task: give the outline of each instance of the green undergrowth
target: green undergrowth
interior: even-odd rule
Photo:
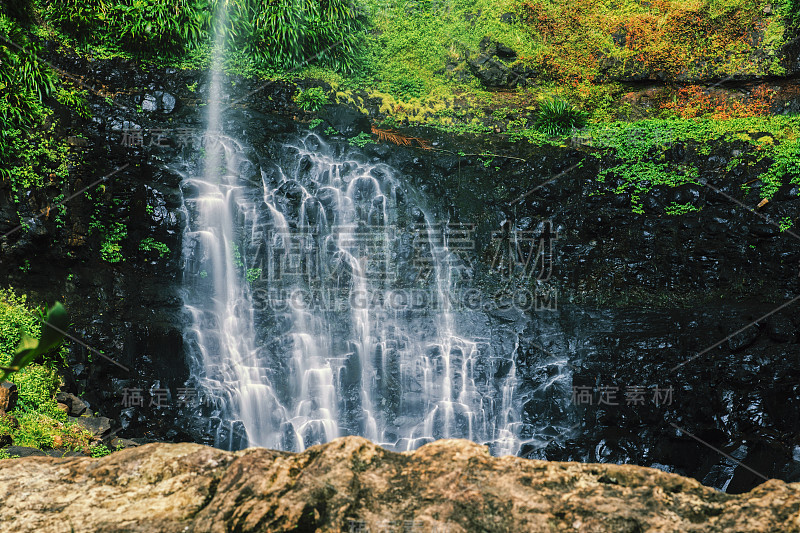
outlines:
[[[610,155],[614,163],[600,170],[597,180],[601,185],[617,177],[616,184],[612,189],[602,188],[607,192],[631,194],[632,210],[642,213],[641,198],[656,185],[677,186],[689,183],[698,183],[699,173],[697,162],[707,158],[719,143],[739,143],[746,149],[729,160],[726,170],[730,170],[738,165],[755,166],[765,161],[767,169],[758,176],[759,186],[745,188],[748,195],[754,187],[758,193],[752,195],[759,200],[770,200],[781,186],[790,183],[800,185],[800,116],[775,116],[724,120],[702,119],[672,120],[647,120],[634,123],[612,123],[594,124],[571,139],[572,143],[606,160]],[[669,148],[681,144],[687,154],[682,161],[668,160]],[[666,214],[677,215],[697,210],[696,206],[676,206]]]
[[[536,128],[522,125],[503,133],[511,142],[526,142],[532,145],[577,149],[600,161],[601,167],[596,178],[599,194],[630,194],[632,211],[643,214],[642,199],[654,186],[674,187],[690,183],[701,184],[700,168],[716,148],[726,145],[727,166],[720,172],[730,171],[739,166],[750,167],[747,173],[750,183],[742,184],[746,199],[754,204],[772,199],[781,186],[788,184],[800,185],[800,115],[753,117],[722,120],[714,119],[651,119],[634,122],[599,122],[556,136],[546,134]],[[436,129],[456,134],[497,134],[485,125],[435,125]],[[699,210],[698,206],[676,205],[667,207],[665,214],[677,216]],[[681,147],[685,155],[677,159],[671,150]],[[393,121],[385,121],[380,126],[391,126]],[[759,172],[757,180],[752,180],[753,172]]]
[[[223,67],[231,74],[275,80],[316,80],[334,88],[325,98],[366,109],[365,99],[380,100],[380,119],[394,118],[399,124],[429,124],[443,127],[484,124],[503,131],[519,129],[513,121],[537,121],[536,113],[551,101],[565,101],[593,121],[611,121],[642,111],[621,100],[629,89],[611,78],[639,68],[668,80],[735,74],[784,74],[778,55],[782,45],[797,32],[799,0],[656,0],[648,3],[635,0],[379,0],[298,0],[226,0],[228,9]],[[43,23],[35,31],[92,58],[126,57],[161,66],[206,69],[212,64],[213,31],[211,14],[220,0],[103,0],[89,4],[75,0],[34,0],[34,9]],[[534,83],[524,88],[485,88],[470,71],[468,60],[476,58],[485,39],[511,47],[518,55],[505,65],[525,67],[537,73]],[[667,105],[651,110],[657,116],[673,116],[681,111]],[[300,100],[301,107],[313,111],[318,105]],[[668,87],[663,96],[667,101],[678,93]],[[507,121],[499,116],[512,109]]]
[[[57,78],[55,72],[40,58],[42,47],[25,26],[14,20],[0,8],[0,186],[11,190],[11,198],[18,203],[22,202],[22,196],[30,190],[51,187],[55,192],[68,174],[70,166],[77,163],[63,137],[56,134],[58,123],[54,116],[54,107],[67,106],[81,116],[88,116],[84,92]]]
[[[91,434],[81,427],[69,422],[66,414],[58,408],[55,396],[61,384],[59,373],[65,366],[68,348],[64,345],[54,353],[46,354],[42,358],[7,378],[18,386],[18,400],[16,408],[4,417],[0,417],[0,434],[11,435],[14,445],[41,448],[64,448],[79,449],[89,445],[92,439]],[[9,364],[24,331],[36,339],[40,336],[43,311],[30,304],[24,295],[17,295],[12,289],[0,289],[0,367]]]

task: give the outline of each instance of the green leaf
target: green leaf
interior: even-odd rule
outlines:
[[[63,340],[64,334],[69,326],[69,318],[67,313],[62,304],[57,302],[48,312],[45,325],[39,343],[39,348],[42,353],[49,351],[59,345]]]

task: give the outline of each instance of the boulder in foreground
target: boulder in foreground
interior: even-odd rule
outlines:
[[[800,485],[772,480],[743,495],[727,495],[708,488],[694,480],[648,468],[629,465],[563,463],[490,456],[486,447],[464,440],[439,440],[410,453],[391,453],[360,437],[345,437],[297,454],[254,448],[238,452],[227,452],[196,444],[151,444],[124,450],[99,459],[34,457],[0,461],[0,492],[7,495],[0,518],[0,531],[49,533],[73,532],[315,532],[554,532],[800,532]]]

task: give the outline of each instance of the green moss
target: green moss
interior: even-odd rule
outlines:
[[[247,281],[252,284],[259,279],[262,275],[262,268],[251,268],[247,270],[246,275]]]
[[[90,456],[94,458],[99,458],[109,455],[114,452],[102,443],[98,443],[90,446]]]
[[[63,347],[56,354],[47,354],[40,364],[34,363],[11,375],[8,379],[18,386],[18,405],[20,409],[46,413],[58,419],[64,418],[64,413],[58,410],[54,397],[61,382],[56,369],[65,363],[67,348]],[[25,298],[17,296],[13,291],[0,289],[0,365],[7,366],[11,361],[24,331],[33,338],[39,338],[41,332],[40,312],[29,308]]]
[[[122,242],[127,236],[127,229],[124,223],[120,222],[115,222],[109,227],[103,230],[103,238],[100,249],[101,256],[103,260],[112,263],[121,262],[125,260],[122,253]]]
[[[597,150],[593,152],[597,157],[614,156],[619,159],[619,164],[600,171],[598,180],[603,183],[611,173],[623,179],[623,185],[613,192],[631,192],[634,210],[639,213],[641,196],[655,185],[675,186],[696,181],[698,171],[691,164],[660,161],[670,146],[680,143],[689,151],[701,155],[708,155],[716,143],[739,141],[745,141],[752,147],[752,151],[728,162],[729,170],[749,157],[757,161],[764,159],[771,161],[770,166],[758,177],[763,185],[759,191],[761,198],[770,199],[784,183],[800,184],[800,140],[797,133],[800,129],[800,116],[776,116],[771,117],[755,117],[725,120],[701,119],[646,120],[633,123],[616,122],[590,125],[578,140],[581,146]]]
[[[22,332],[25,332],[32,337],[37,338],[41,335],[41,323],[40,318],[44,316],[42,311],[30,306],[25,295],[18,295],[11,289],[0,289],[0,365],[4,365],[10,362],[21,339]],[[42,363],[50,368],[58,368],[66,364],[66,357],[69,352],[67,346],[62,346],[58,351],[44,356]]]
[[[16,410],[11,413],[18,422],[18,427],[10,421],[9,417],[0,417],[0,434],[7,434],[12,436],[14,445],[45,449],[54,448],[81,449],[89,445],[93,440],[91,433],[77,424],[58,419],[41,412],[33,411]]]

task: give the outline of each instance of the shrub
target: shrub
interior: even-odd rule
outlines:
[[[20,134],[20,130],[26,130],[43,121],[47,115],[41,106],[41,99],[55,91],[56,77],[52,70],[38,58],[42,50],[39,44],[31,40],[25,30],[6,15],[0,13],[0,34],[9,40],[0,40],[0,162],[11,156],[10,150],[11,138],[15,133]]]
[[[324,105],[328,103],[328,99],[321,87],[313,87],[299,92],[294,98],[296,104],[302,109],[306,111],[317,111]]]
[[[43,103],[43,99],[51,95],[67,106],[84,105],[79,91],[58,87],[56,74],[39,58],[42,51],[41,45],[30,37],[27,29],[0,11],[0,32],[8,41],[0,39],[0,181],[6,181],[10,186],[15,203],[21,202],[22,194],[26,189],[41,188],[47,183],[55,185],[68,174],[69,163],[67,142],[55,136],[56,122],[53,118],[54,111]]]
[[[587,116],[585,112],[579,110],[562,99],[552,99],[546,101],[540,106],[535,123],[535,128],[542,133],[551,136],[559,136],[567,134],[574,128],[582,128],[586,123]]]
[[[92,434],[77,424],[55,419],[45,414],[33,411],[14,411],[14,415],[19,425],[12,425],[8,417],[0,417],[0,434],[8,434],[12,436],[14,445],[33,447],[42,449],[55,448],[82,449],[89,445],[93,440]]]
[[[101,443],[99,444],[95,444],[90,447],[90,456],[94,458],[104,457],[111,454],[112,450],[105,445]]]
[[[376,143],[376,142],[371,135],[365,132],[360,132],[359,134],[347,140],[350,145],[357,146],[360,148],[364,148],[368,144],[372,144]]]
[[[64,420],[65,416],[63,411],[58,410],[55,395],[60,385],[60,379],[55,370],[39,364],[32,364],[9,376],[9,380],[18,386],[18,407],[23,410],[38,411],[45,413],[55,419]]]
[[[17,296],[12,289],[0,289],[0,366],[6,366],[13,358],[22,337],[23,332],[37,339],[41,334],[41,320],[45,316],[43,311],[37,312],[29,308],[26,296]],[[52,353],[45,354],[40,361],[45,367],[56,368],[66,364],[66,357],[69,351],[67,346],[63,346]]]
[[[247,281],[251,284],[261,278],[262,274],[262,268],[251,268],[247,270],[246,275]]]
[[[60,379],[55,368],[65,364],[67,348],[63,346],[54,353],[47,353],[41,357],[41,364],[29,364],[20,370],[11,374],[7,379],[18,386],[18,408],[27,411],[38,411],[58,420],[64,420],[66,415],[62,411],[58,410],[55,395],[60,384]],[[44,318],[43,313],[39,311],[39,317],[27,309],[25,298],[16,296],[12,290],[0,290],[0,366],[7,367],[15,357],[18,346],[23,337],[23,332],[32,337],[39,337],[41,333],[41,322]]]
[[[63,307],[57,304],[46,314],[31,308],[24,296],[17,296],[11,289],[0,289],[0,368],[0,380],[10,372],[6,379],[18,385],[18,406],[12,413],[19,423],[14,425],[9,417],[0,417],[0,434],[11,434],[15,445],[41,448],[58,447],[83,448],[92,441],[92,435],[84,429],[68,422],[66,413],[58,408],[55,396],[60,384],[57,368],[65,363],[68,347],[62,346],[57,350],[52,347],[59,345],[63,338],[58,330],[64,331],[68,326],[68,318]],[[42,321],[51,324],[55,328],[46,328],[43,335]],[[30,364],[30,360],[40,362]],[[17,366],[22,368],[12,372]]]
[[[3,13],[20,23],[25,24],[29,23],[32,19],[33,12],[31,2],[31,0],[16,0],[8,2],[3,2],[0,6],[0,13]]]

